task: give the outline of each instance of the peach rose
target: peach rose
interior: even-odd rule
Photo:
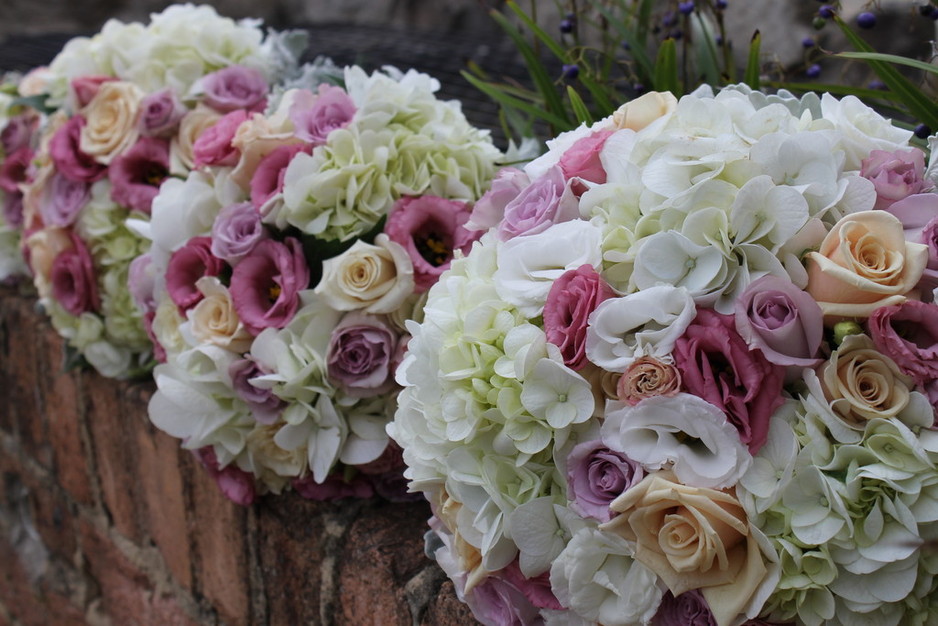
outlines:
[[[28,257],[32,272],[34,283],[41,299],[51,296],[51,275],[53,262],[60,253],[73,247],[72,241],[67,230],[60,228],[47,228],[33,233],[26,238],[25,245],[29,253]]]
[[[674,365],[663,362],[649,356],[643,356],[631,363],[626,371],[619,380],[617,386],[617,396],[619,400],[633,406],[642,400],[654,396],[671,396],[680,391],[681,379],[679,370]]]
[[[928,261],[928,246],[905,241],[902,223],[889,212],[875,210],[850,214],[841,219],[826,236],[817,252],[809,252],[806,256],[808,279],[807,291],[818,303],[825,317],[825,323],[832,324],[843,318],[867,318],[876,308],[902,303],[920,279]]]
[[[187,312],[192,335],[201,342],[210,343],[237,353],[248,352],[254,337],[244,327],[235,311],[229,291],[217,277],[207,276],[200,278],[195,284],[204,297],[198,304]]]
[[[849,335],[821,368],[819,374],[825,394],[833,409],[850,424],[861,425],[866,421],[876,418],[895,418],[910,402],[910,391],[914,385],[913,379],[902,373],[894,361],[876,349],[872,339],[864,335]]]
[[[649,92],[636,99],[622,105],[613,113],[613,122],[618,129],[630,129],[637,132],[643,129],[656,120],[674,111],[677,105],[677,100],[671,92]]]
[[[705,488],[690,487],[679,483],[670,471],[662,471],[647,476],[612,502],[609,508],[621,514],[599,528],[617,534],[636,545],[635,558],[656,573],[675,596],[698,588],[706,599],[719,626],[728,626],[742,613],[746,612],[769,573],[765,558],[742,506],[731,493]]]
[[[145,94],[140,88],[131,83],[123,81],[113,81],[102,84],[94,97],[82,111],[87,123],[81,129],[79,143],[80,149],[100,163],[107,165],[117,156],[134,144],[138,138],[137,121],[140,103]]]
[[[194,166],[193,146],[200,135],[222,118],[220,114],[210,108],[200,104],[196,108],[185,115],[180,122],[178,133],[171,141],[170,152],[170,174],[185,176]]]

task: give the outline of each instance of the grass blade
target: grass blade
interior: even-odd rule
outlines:
[[[745,70],[743,82],[754,90],[758,90],[760,86],[761,63],[760,62],[761,36],[760,31],[756,30],[751,40],[746,68]]]
[[[506,93],[497,85],[480,80],[463,70],[461,74],[468,82],[501,105],[505,107],[517,109],[560,129],[569,129],[572,125],[568,119],[559,118],[549,111]]]
[[[574,90],[572,86],[567,86],[567,94],[571,104],[574,113],[580,123],[590,125],[593,123],[593,119],[588,109],[578,93]]]
[[[673,38],[668,38],[661,43],[656,60],[654,78],[654,89],[657,91],[669,91],[677,97],[682,95],[679,79],[677,63],[677,54],[676,43]]]

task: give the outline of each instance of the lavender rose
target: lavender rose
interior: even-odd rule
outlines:
[[[266,237],[266,232],[261,222],[261,217],[257,209],[249,201],[232,205],[221,210],[213,223],[211,236],[212,240],[211,249],[213,254],[234,266],[255,247],[257,243]]]
[[[142,135],[167,139],[174,135],[182,119],[188,111],[187,107],[183,104],[173,89],[167,87],[144,97],[140,104],[140,112],[138,122],[138,130]]]
[[[664,596],[656,614],[651,622],[652,626],[717,626],[717,623],[706,601],[700,591],[695,589],[681,594],[676,597],[669,591]]]
[[[938,305],[909,300],[902,304],[876,309],[868,320],[869,332],[877,349],[895,362],[904,373],[910,376],[920,385],[924,386],[938,378]]]
[[[676,341],[673,353],[676,366],[681,373],[684,390],[705,400],[725,412],[728,419],[739,432],[740,439],[754,455],[766,441],[770,417],[783,402],[781,394],[786,369],[768,361],[760,351],[750,351],[744,340],[736,331],[734,317],[719,314],[709,309],[701,309],[682,337]]]
[[[207,237],[193,237],[183,247],[173,252],[167,266],[165,282],[168,294],[179,309],[181,315],[185,316],[185,311],[193,307],[203,298],[203,294],[196,286],[198,279],[204,276],[218,276],[225,267],[225,262],[211,254],[211,239]]]
[[[241,260],[232,272],[230,291],[235,308],[246,329],[256,336],[267,327],[282,328],[293,318],[299,305],[299,292],[307,287],[310,279],[309,268],[303,255],[301,243],[296,238],[287,238],[283,243],[269,239],[260,241],[249,254]]]
[[[821,359],[815,358],[819,350],[823,334],[823,314],[815,300],[788,280],[771,275],[767,275],[752,282],[743,292],[735,305],[735,328],[750,348],[760,350],[768,361],[783,366],[814,367],[820,364]]]
[[[568,495],[571,509],[583,517],[589,517],[605,523],[614,517],[609,508],[609,503],[643,478],[644,473],[641,465],[621,453],[610,449],[600,440],[581,442],[573,448],[567,458],[567,473]]]
[[[70,180],[82,182],[94,182],[104,177],[107,173],[107,166],[99,163],[91,156],[80,149],[80,140],[81,130],[85,122],[79,114],[69,120],[54,133],[50,141],[49,148],[50,156],[57,171]]]
[[[130,264],[128,271],[128,289],[139,310],[145,313],[154,312],[157,308],[154,294],[155,284],[155,272],[152,262],[152,257],[150,253],[145,253],[133,259]]]
[[[52,294],[56,301],[71,315],[78,316],[86,312],[99,311],[100,303],[92,258],[83,241],[75,233],[70,233],[72,247],[62,251],[56,256],[52,264],[51,272]]]
[[[153,200],[156,196],[162,183],[169,174],[169,144],[164,140],[151,137],[141,137],[132,147],[111,162],[109,175],[112,183],[111,198],[119,204],[149,216]]]
[[[554,166],[547,173],[530,184],[515,198],[505,206],[503,219],[497,227],[497,237],[503,241],[522,235],[530,235],[542,232],[554,224],[579,218],[579,201],[559,166]]]
[[[386,393],[394,387],[394,359],[398,338],[394,330],[380,317],[357,312],[350,312],[344,316],[332,333],[326,356],[328,378],[349,395],[355,397],[370,397]]]
[[[920,243],[926,245],[928,256],[927,262],[921,278],[916,287],[924,291],[922,300],[931,301],[930,292],[938,286],[938,194],[932,193],[922,193],[909,196],[892,204],[885,210],[901,220],[906,240],[913,243]]]
[[[499,170],[489,189],[474,205],[469,220],[465,226],[468,230],[480,230],[484,231],[499,224],[504,215],[505,207],[518,196],[520,192],[530,184],[530,180],[526,173],[516,168],[508,167]]]
[[[245,358],[231,362],[228,371],[235,394],[249,406],[256,421],[262,424],[270,425],[275,424],[287,403],[279,398],[269,389],[262,389],[251,384],[250,379],[269,373],[262,370],[255,361]]]
[[[920,193],[926,186],[924,176],[924,153],[915,147],[907,150],[897,150],[893,152],[881,150],[873,150],[867,158],[862,161],[860,175],[870,180],[873,184],[877,194],[877,199],[873,209],[884,209],[907,196]]]
[[[415,291],[419,293],[427,290],[449,266],[456,249],[466,253],[481,233],[468,231],[463,227],[470,213],[465,203],[433,196],[400,198],[394,206],[385,226],[385,232],[389,238],[404,247],[411,259],[414,269]]]
[[[39,202],[39,212],[43,220],[44,224],[61,227],[67,227],[74,223],[81,209],[86,205],[90,198],[90,189],[88,183],[70,180],[58,172],[54,172],[42,191]]]
[[[289,116],[294,125],[295,136],[314,145],[321,145],[325,143],[329,135],[333,130],[346,127],[352,120],[356,111],[355,104],[344,90],[336,86],[320,85],[317,96],[307,91],[299,91],[296,96],[296,101],[290,109]]]
[[[204,91],[204,101],[207,105],[220,112],[226,113],[239,109],[243,109],[252,112],[262,112],[266,104],[266,97],[269,89],[267,81],[258,70],[238,65],[233,65],[207,75],[202,80],[202,87]]]
[[[543,314],[545,331],[547,340],[560,348],[565,364],[575,370],[579,370],[589,363],[586,356],[586,337],[589,315],[603,302],[616,294],[591,265],[585,264],[578,268],[566,272],[553,283],[548,294]]]
[[[537,607],[528,600],[523,593],[507,580],[497,575],[493,575],[486,578],[466,594],[466,600],[475,615],[481,622],[495,626],[543,626],[544,622]]]

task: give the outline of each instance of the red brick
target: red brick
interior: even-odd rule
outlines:
[[[429,563],[423,552],[423,527],[430,512],[425,503],[404,504],[375,503],[363,510],[349,532],[345,549],[340,558],[339,587],[338,591],[342,623],[360,625],[408,624],[413,622],[403,586]]]
[[[136,428],[140,475],[140,487],[145,507],[148,530],[174,578],[183,588],[192,589],[192,564],[183,478],[180,470],[181,454],[189,455],[181,450],[179,440],[164,434],[148,423],[142,423]]]
[[[193,535],[196,570],[196,585],[215,607],[224,621],[231,624],[251,624],[249,592],[249,580],[246,524],[248,509],[232,503],[220,492],[215,483],[193,459],[186,464],[189,473],[188,478],[192,487],[191,522],[190,528]]]
[[[140,521],[137,517],[139,510],[136,495],[139,491],[139,474],[136,461],[137,460],[134,416],[124,414],[125,407],[120,398],[127,389],[127,383],[106,379],[92,372],[84,372],[81,381],[87,403],[86,419],[93,445],[97,476],[104,504],[116,529],[139,544],[142,538]]]
[[[50,483],[49,478],[41,479],[24,472],[18,477],[26,488],[31,519],[45,546],[53,555],[67,561],[72,558],[77,548],[76,522],[72,507],[62,488]]]

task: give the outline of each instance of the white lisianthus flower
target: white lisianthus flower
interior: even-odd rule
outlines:
[[[550,576],[552,590],[560,602],[579,616],[609,626],[626,626],[649,623],[657,610],[663,596],[657,575],[641,563],[633,559],[633,549],[627,541],[617,535],[588,526],[576,533],[553,563]]]
[[[608,402],[606,409],[606,418],[602,427],[602,438],[605,445],[644,465],[649,471],[670,468],[682,484],[717,489],[733,486],[749,468],[753,460],[747,448],[740,440],[738,431],[728,422],[724,413],[699,397],[684,392],[671,397],[659,396],[648,398],[633,406],[617,402]]]
[[[515,238],[503,244],[499,250],[498,267],[494,275],[495,289],[503,300],[517,307],[522,314],[530,318],[539,315],[542,311],[553,281],[568,270],[575,269],[585,264],[599,268],[601,263],[601,230],[588,222],[576,220],[557,224],[538,234]]]
[[[666,359],[671,352],[677,339],[681,337],[696,314],[696,307],[687,288],[658,285],[618,298],[611,298],[600,304],[590,316],[587,331],[586,354],[592,363],[606,370],[614,372],[624,372],[635,359],[644,356]]]

